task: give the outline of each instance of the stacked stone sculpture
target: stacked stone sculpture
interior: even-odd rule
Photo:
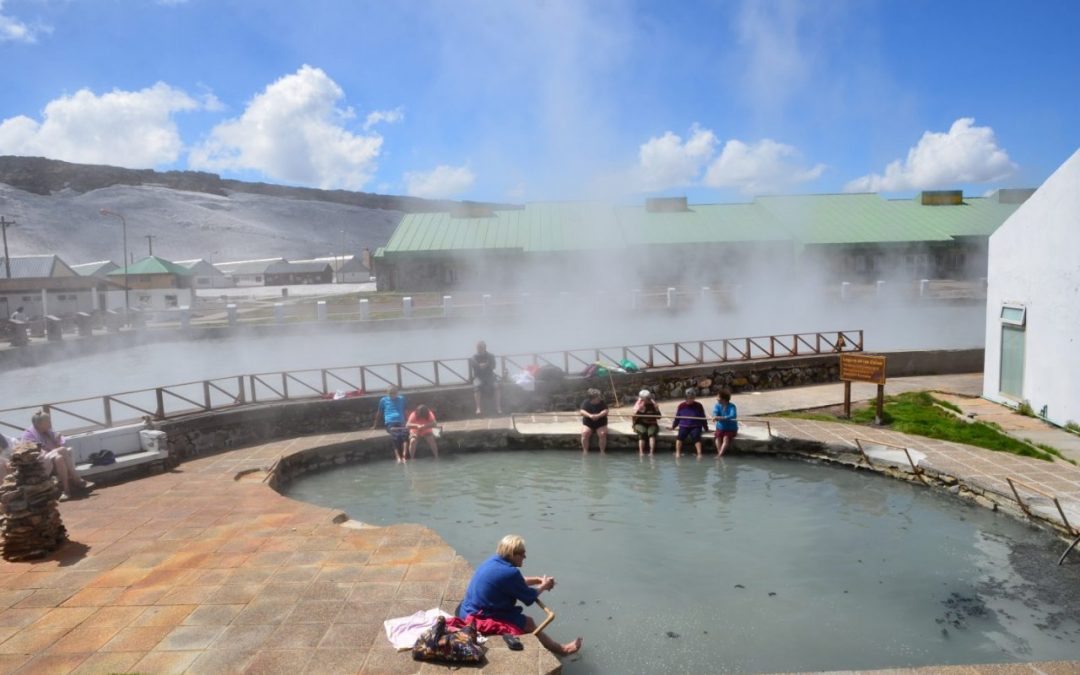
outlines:
[[[0,529],[2,556],[7,561],[23,561],[45,557],[67,540],[67,534],[59,513],[58,504],[61,490],[56,481],[46,474],[39,460],[40,448],[35,444],[20,444],[13,449],[9,462],[9,470],[0,487]]]

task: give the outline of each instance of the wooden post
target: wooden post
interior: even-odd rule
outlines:
[[[851,417],[851,381],[844,381],[844,403],[843,414],[846,419]]]
[[[875,424],[879,426],[883,424],[883,419],[884,389],[885,389],[884,384],[878,384],[877,387],[876,408],[875,415]]]

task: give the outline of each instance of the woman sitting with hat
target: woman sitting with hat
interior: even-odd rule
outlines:
[[[634,406],[632,418],[632,427],[638,437],[639,455],[644,455],[646,442],[648,441],[650,455],[654,454],[656,446],[656,439],[659,432],[659,420],[661,415],[659,407],[653,399],[651,393],[644,389],[639,392],[639,397]]]

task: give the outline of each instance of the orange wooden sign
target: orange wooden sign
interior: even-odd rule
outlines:
[[[886,381],[886,356],[844,353],[840,355],[840,380],[849,381],[867,382],[884,385]]]

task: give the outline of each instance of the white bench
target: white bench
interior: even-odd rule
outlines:
[[[68,437],[67,445],[71,448],[76,469],[80,476],[89,477],[151,462],[164,461],[168,456],[165,433],[146,429],[143,423],[111,428]],[[116,462],[108,465],[93,465],[90,459],[91,455],[102,450],[109,450],[114,454]]]

